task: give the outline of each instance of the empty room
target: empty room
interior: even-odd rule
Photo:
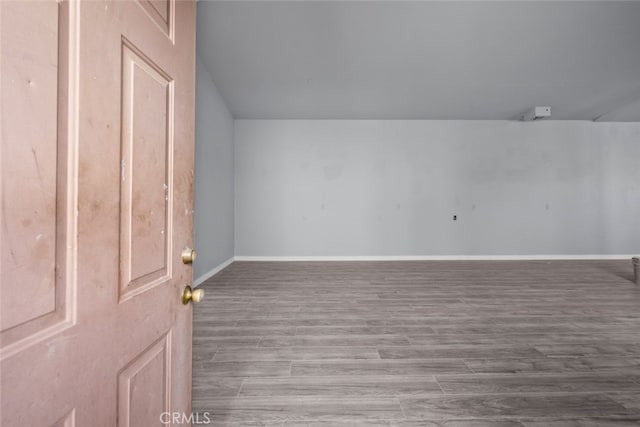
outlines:
[[[195,240],[200,255],[193,274],[207,296],[194,310],[193,410],[222,423],[279,426],[571,426],[640,425],[640,287],[634,282],[632,257],[640,252],[640,4],[601,2],[198,2],[197,33]]]
[[[640,1],[436,1],[0,0],[1,152],[0,424],[4,427],[211,425],[221,427],[599,427],[640,425]]]

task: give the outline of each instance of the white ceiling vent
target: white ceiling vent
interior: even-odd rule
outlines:
[[[551,108],[548,106],[535,106],[524,114],[522,117],[522,121],[533,121],[541,119],[551,117]]]

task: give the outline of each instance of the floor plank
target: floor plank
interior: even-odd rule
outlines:
[[[457,343],[458,344],[439,345],[400,347],[379,347],[378,349],[381,359],[420,359],[443,358],[484,358],[488,357],[509,358],[526,358],[545,357],[542,353],[532,347],[524,345],[506,345],[500,344],[496,345]]]
[[[401,397],[400,401],[404,412],[408,418],[414,418],[481,417],[520,416],[527,417],[583,417],[596,416],[606,413],[614,415],[624,415],[630,413],[627,409],[604,394],[580,394],[546,395],[507,394],[503,395],[476,395],[418,398]]]
[[[290,421],[339,420],[346,423],[355,420],[387,420],[404,418],[401,407],[396,398],[392,397],[341,398],[319,397],[245,397],[247,398],[211,400],[206,410],[213,421],[237,422],[256,421]]]
[[[217,351],[213,357],[213,361],[274,361],[278,360],[283,361],[306,360],[341,360],[380,359],[378,351],[376,347],[355,347],[343,346],[341,347],[285,347],[267,348],[235,349],[221,350]]]
[[[295,336],[291,337],[287,336],[283,337],[277,336],[264,336],[260,342],[260,347],[293,347],[316,346],[324,347],[333,346],[391,346],[410,345],[409,339],[405,336],[391,335],[351,335],[346,334],[342,335],[327,335]]]
[[[417,376],[424,375],[472,373],[461,359],[424,359],[422,360],[373,360],[349,361],[293,361],[291,367],[291,374],[298,376],[327,376],[350,375],[413,375]]]
[[[290,376],[291,363],[287,361],[236,361],[218,362],[212,361],[210,362],[201,362],[195,365],[199,371],[212,376],[235,377],[266,376]]]
[[[566,392],[578,392],[635,391],[640,392],[640,384],[624,376],[601,375],[534,375],[502,376],[467,375],[463,376],[436,376],[437,382],[446,394],[467,394],[476,393],[480,394],[499,393],[543,393]]]
[[[600,372],[604,371],[614,373],[629,375],[633,375],[640,374],[640,359],[631,358],[595,357],[546,357],[542,358],[524,358],[520,359],[508,358],[476,359],[474,360],[466,359],[465,362],[470,369],[476,373],[553,373]]]
[[[239,394],[240,397],[247,396],[376,396],[417,395],[429,394],[442,395],[442,390],[438,384],[432,377],[404,376],[377,376],[373,377],[367,376],[353,377],[336,376],[332,377],[300,377],[278,378],[251,378],[244,381]]]

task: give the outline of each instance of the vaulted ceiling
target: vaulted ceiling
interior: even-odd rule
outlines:
[[[198,1],[198,52],[235,118],[338,119],[516,119],[534,105],[552,106],[552,119],[585,120],[640,121],[640,2],[588,1],[469,1]]]

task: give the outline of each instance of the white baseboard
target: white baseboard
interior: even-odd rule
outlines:
[[[464,260],[475,261],[526,260],[629,260],[637,255],[626,254],[628,255],[474,255],[414,256],[236,256],[228,259],[219,265],[193,280],[193,286],[197,287],[211,277],[221,271],[235,261],[276,262],[292,262],[313,261],[317,262],[340,261],[460,261]]]
[[[432,256],[235,256],[234,261],[265,261],[284,262],[307,261],[457,261],[461,260],[480,261],[519,260],[626,260],[638,255],[468,255],[437,256]]]
[[[231,257],[219,265],[200,276],[193,281],[193,286],[196,287],[198,286],[214,275],[221,271],[232,263],[235,259],[235,257]]]

